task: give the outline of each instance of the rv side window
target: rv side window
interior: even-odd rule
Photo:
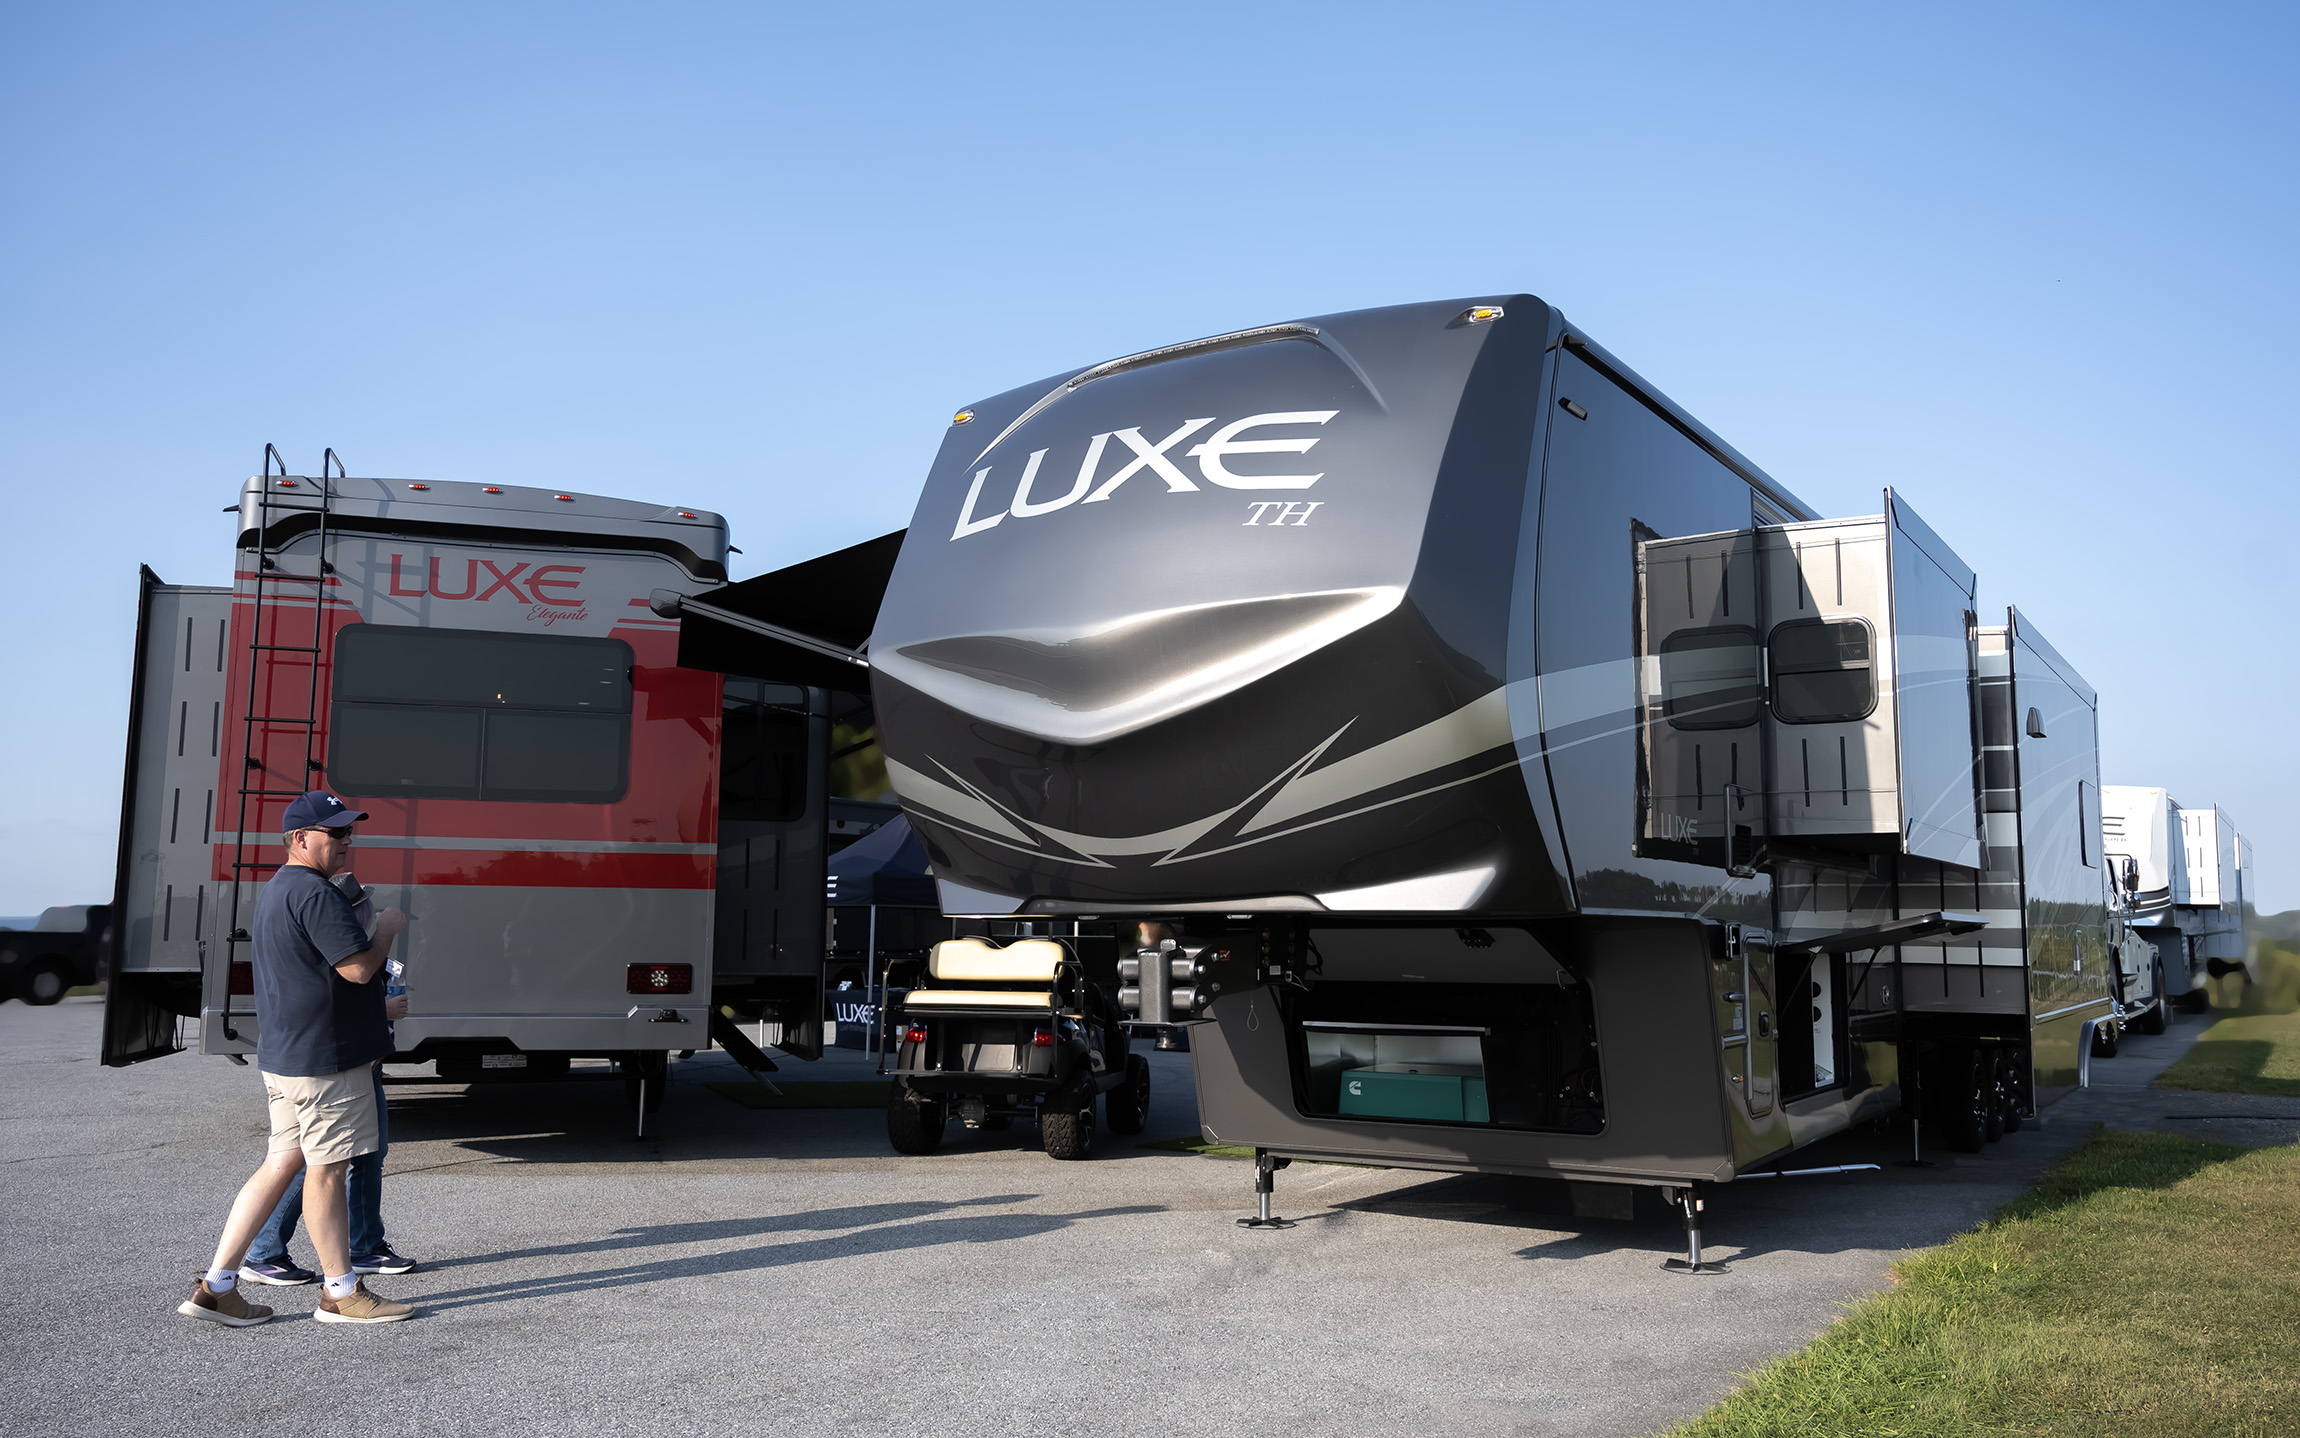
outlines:
[[[1660,681],[1665,713],[1672,726],[1683,731],[1744,727],[1757,721],[1763,702],[1758,635],[1743,625],[1673,632],[1659,646]]]
[[[1872,636],[1867,622],[1856,620],[1795,620],[1775,627],[1769,642],[1773,705],[1777,718],[1788,723],[1839,722],[1866,718],[1876,707]]]
[[[355,795],[601,803],[620,798],[625,788],[631,704],[632,651],[621,640],[359,624],[343,629],[336,644],[327,776],[334,789]]]

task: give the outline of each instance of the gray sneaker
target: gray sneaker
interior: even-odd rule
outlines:
[[[275,1311],[267,1306],[249,1302],[242,1294],[238,1285],[221,1293],[212,1290],[203,1275],[189,1297],[177,1307],[179,1314],[231,1326],[251,1326],[267,1322]]]
[[[385,1300],[371,1293],[362,1282],[355,1286],[353,1293],[340,1299],[325,1295],[313,1316],[319,1321],[328,1323],[373,1324],[405,1320],[414,1314],[412,1305]]]

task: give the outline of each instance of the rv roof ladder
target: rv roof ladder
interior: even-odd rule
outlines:
[[[246,573],[250,603],[247,651],[248,676],[237,819],[234,829],[230,916],[226,933],[222,1033],[236,1043],[233,981],[241,948],[251,942],[242,918],[244,888],[258,870],[277,870],[279,864],[254,857],[269,836],[254,836],[250,829],[251,812],[260,821],[265,800],[291,801],[306,792],[312,775],[323,767],[317,755],[319,682],[326,642],[326,588],[335,572],[327,557],[334,481],[347,477],[341,459],[327,448],[317,480],[290,476],[276,448],[267,443],[258,494],[252,569]],[[259,757],[258,725],[302,730],[304,759],[291,788],[268,787],[270,743]],[[258,713],[259,692],[266,708],[278,707],[276,685],[266,684],[277,655],[303,655],[308,666],[306,702],[302,715]],[[282,536],[274,516],[312,515],[316,542],[313,572],[296,574],[278,561],[303,528],[299,524]],[[267,610],[281,609],[270,617],[276,631],[286,606],[301,607],[307,584],[311,612],[310,643],[284,643],[266,630]]]

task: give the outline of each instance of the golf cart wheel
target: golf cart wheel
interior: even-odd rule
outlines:
[[[2160,1035],[2166,1032],[2168,1026],[2162,968],[2158,962],[2152,968],[2155,998],[2136,1023],[2137,1030],[2144,1035]]]
[[[899,1154],[922,1155],[932,1153],[941,1146],[949,1115],[948,1100],[920,1094],[899,1078],[891,1085],[887,1115],[887,1128],[890,1144]]]
[[[1146,1057],[1138,1054],[1128,1054],[1124,1082],[1107,1093],[1105,1103],[1108,1124],[1114,1134],[1131,1135],[1140,1133],[1145,1125],[1150,1094],[1151,1075]]]
[[[1090,1085],[1051,1095],[1042,1109],[1040,1118],[1044,1152],[1051,1158],[1062,1160],[1082,1159],[1090,1153],[1095,1133],[1094,1090]]]
[[[1970,1046],[1942,1050],[1934,1058],[1932,1091],[1938,1105],[1938,1116],[1945,1146],[1955,1152],[1977,1153],[1985,1146],[1995,1089],[1982,1050]]]
[[[40,1006],[54,1005],[63,998],[69,986],[61,967],[54,960],[46,960],[38,964],[23,982],[22,996],[27,1005]]]
[[[2114,1058],[2118,1052],[2120,1039],[2115,1019],[2111,1017],[2098,1021],[2092,1031],[2091,1056],[2095,1058]]]
[[[1998,1093],[2002,1107],[2002,1131],[2007,1134],[2017,1133],[2025,1122],[2021,1107],[2023,1092],[2020,1069],[2025,1060],[2025,1051],[2016,1047],[1998,1050],[1996,1060]]]

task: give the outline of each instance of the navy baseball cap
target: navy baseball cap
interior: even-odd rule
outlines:
[[[343,828],[369,817],[367,813],[349,809],[340,799],[326,791],[309,791],[288,806],[282,821],[282,833],[292,833],[303,828]]]

